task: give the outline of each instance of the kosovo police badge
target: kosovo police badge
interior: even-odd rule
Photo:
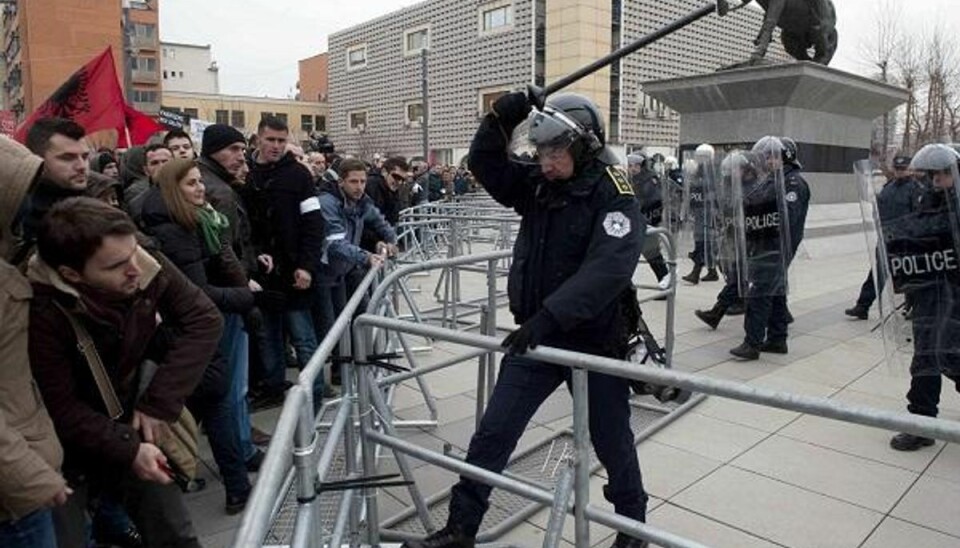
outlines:
[[[629,219],[620,211],[608,212],[604,219],[603,224],[605,232],[610,236],[617,238],[622,238],[630,233],[631,229],[631,224]]]

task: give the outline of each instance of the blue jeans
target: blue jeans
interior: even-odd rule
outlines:
[[[247,373],[247,339],[241,317],[236,314],[224,314],[224,330],[220,341],[219,352],[226,361],[227,391],[219,401],[209,402],[205,407],[206,432],[228,496],[241,496],[247,494],[251,488],[245,464],[255,450],[250,440],[250,423],[245,401],[245,393]]]
[[[19,519],[0,523],[0,546],[7,548],[57,548],[57,543],[51,509],[46,509],[38,510]]]
[[[507,355],[502,360],[500,373],[479,428],[471,439],[465,462],[498,473],[503,470],[531,418],[542,403],[563,382],[570,383],[570,368],[544,363],[520,356]],[[609,481],[604,488],[604,497],[613,504],[617,513],[644,522],[648,497],[644,490],[633,434],[630,425],[629,387],[626,379],[590,372],[588,378],[590,437],[599,460],[607,470]],[[461,476],[460,481],[453,487],[448,521],[458,526],[468,535],[475,536],[489,505],[490,486]]]
[[[291,344],[296,352],[299,369],[303,370],[317,349],[318,345],[314,324],[310,309],[293,309],[282,312],[264,312],[264,324],[261,343],[265,371],[270,372],[270,378],[274,377],[277,371],[284,372],[286,367],[285,335],[289,336]],[[318,375],[313,391],[315,405],[322,401],[323,387],[323,377]]]
[[[341,312],[345,306],[346,300],[346,292],[345,281],[341,279],[341,282],[331,286],[323,285],[317,287],[314,305],[314,316],[317,338],[318,341],[324,339],[327,335]]]

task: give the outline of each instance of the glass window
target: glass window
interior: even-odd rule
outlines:
[[[349,129],[356,131],[362,131],[366,128],[367,122],[367,111],[360,111],[358,112],[351,112],[349,115]]]
[[[307,133],[313,131],[313,115],[301,115],[301,130]]]
[[[315,127],[317,131],[326,131],[326,117],[322,115],[316,115],[315,118]]]
[[[219,110],[219,109],[215,111],[215,120],[217,124],[225,124],[223,125],[229,124],[229,110]]]
[[[151,38],[155,35],[156,26],[152,24],[134,23],[134,34],[139,37]]]
[[[355,46],[347,50],[347,68],[350,69],[360,68],[366,65],[366,44]]]
[[[405,53],[409,54],[414,53],[419,53],[420,51],[429,47],[429,29],[423,28],[405,33],[405,41],[404,43]]]
[[[407,124],[418,124],[422,123],[424,115],[423,103],[410,103],[406,105],[406,120]]]
[[[507,5],[483,11],[483,30],[488,31],[493,30],[513,24],[511,6]]]
[[[231,125],[235,127],[245,127],[245,112],[241,110],[232,110],[231,113]]]
[[[199,118],[198,110],[194,108],[185,108],[184,110],[184,114],[190,118],[196,119],[200,119]],[[154,94],[156,93],[154,92],[150,92]]]

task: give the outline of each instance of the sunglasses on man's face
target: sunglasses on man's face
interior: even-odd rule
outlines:
[[[391,178],[392,178],[397,181],[404,181],[408,179],[409,175],[405,173],[394,172],[390,172],[389,174]]]

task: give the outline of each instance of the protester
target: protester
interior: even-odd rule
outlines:
[[[192,139],[189,134],[182,130],[175,129],[168,132],[163,139],[163,143],[171,152],[173,157],[185,159],[196,159],[196,154],[194,145]]]
[[[172,152],[163,143],[155,143],[146,147],[144,171],[147,177],[139,180],[125,190],[124,195],[126,210],[134,221],[139,222],[143,204],[149,192],[155,185],[153,178],[162,166],[173,158]]]
[[[184,402],[197,386],[217,346],[223,322],[213,303],[162,255],[153,256],[138,245],[135,226],[125,213],[91,198],[70,198],[55,205],[43,220],[37,238],[38,256],[31,260],[29,275],[35,295],[30,312],[30,355],[34,374],[65,450],[64,473],[75,492],[66,505],[54,510],[60,548],[82,547],[87,501],[108,492],[122,502],[137,525],[147,546],[199,546],[179,489],[172,482],[170,463],[157,444],[170,433],[168,424],[180,416]],[[114,418],[107,413],[104,396],[94,379],[94,361],[77,347],[80,329],[86,331],[122,407],[122,415]],[[142,378],[151,360],[158,365],[151,379]]]
[[[7,548],[57,548],[51,508],[65,504],[72,492],[59,472],[63,456],[62,449],[47,411],[35,394],[35,384],[29,366],[27,330],[29,303],[32,293],[29,283],[7,260],[14,248],[12,223],[27,197],[28,192],[42,169],[42,160],[24,147],[5,137],[0,137],[0,261],[0,456],[0,546]]]
[[[112,152],[108,151],[103,151],[98,154],[95,160],[95,164],[92,166],[94,171],[115,179],[119,179],[119,167],[116,159]]]

